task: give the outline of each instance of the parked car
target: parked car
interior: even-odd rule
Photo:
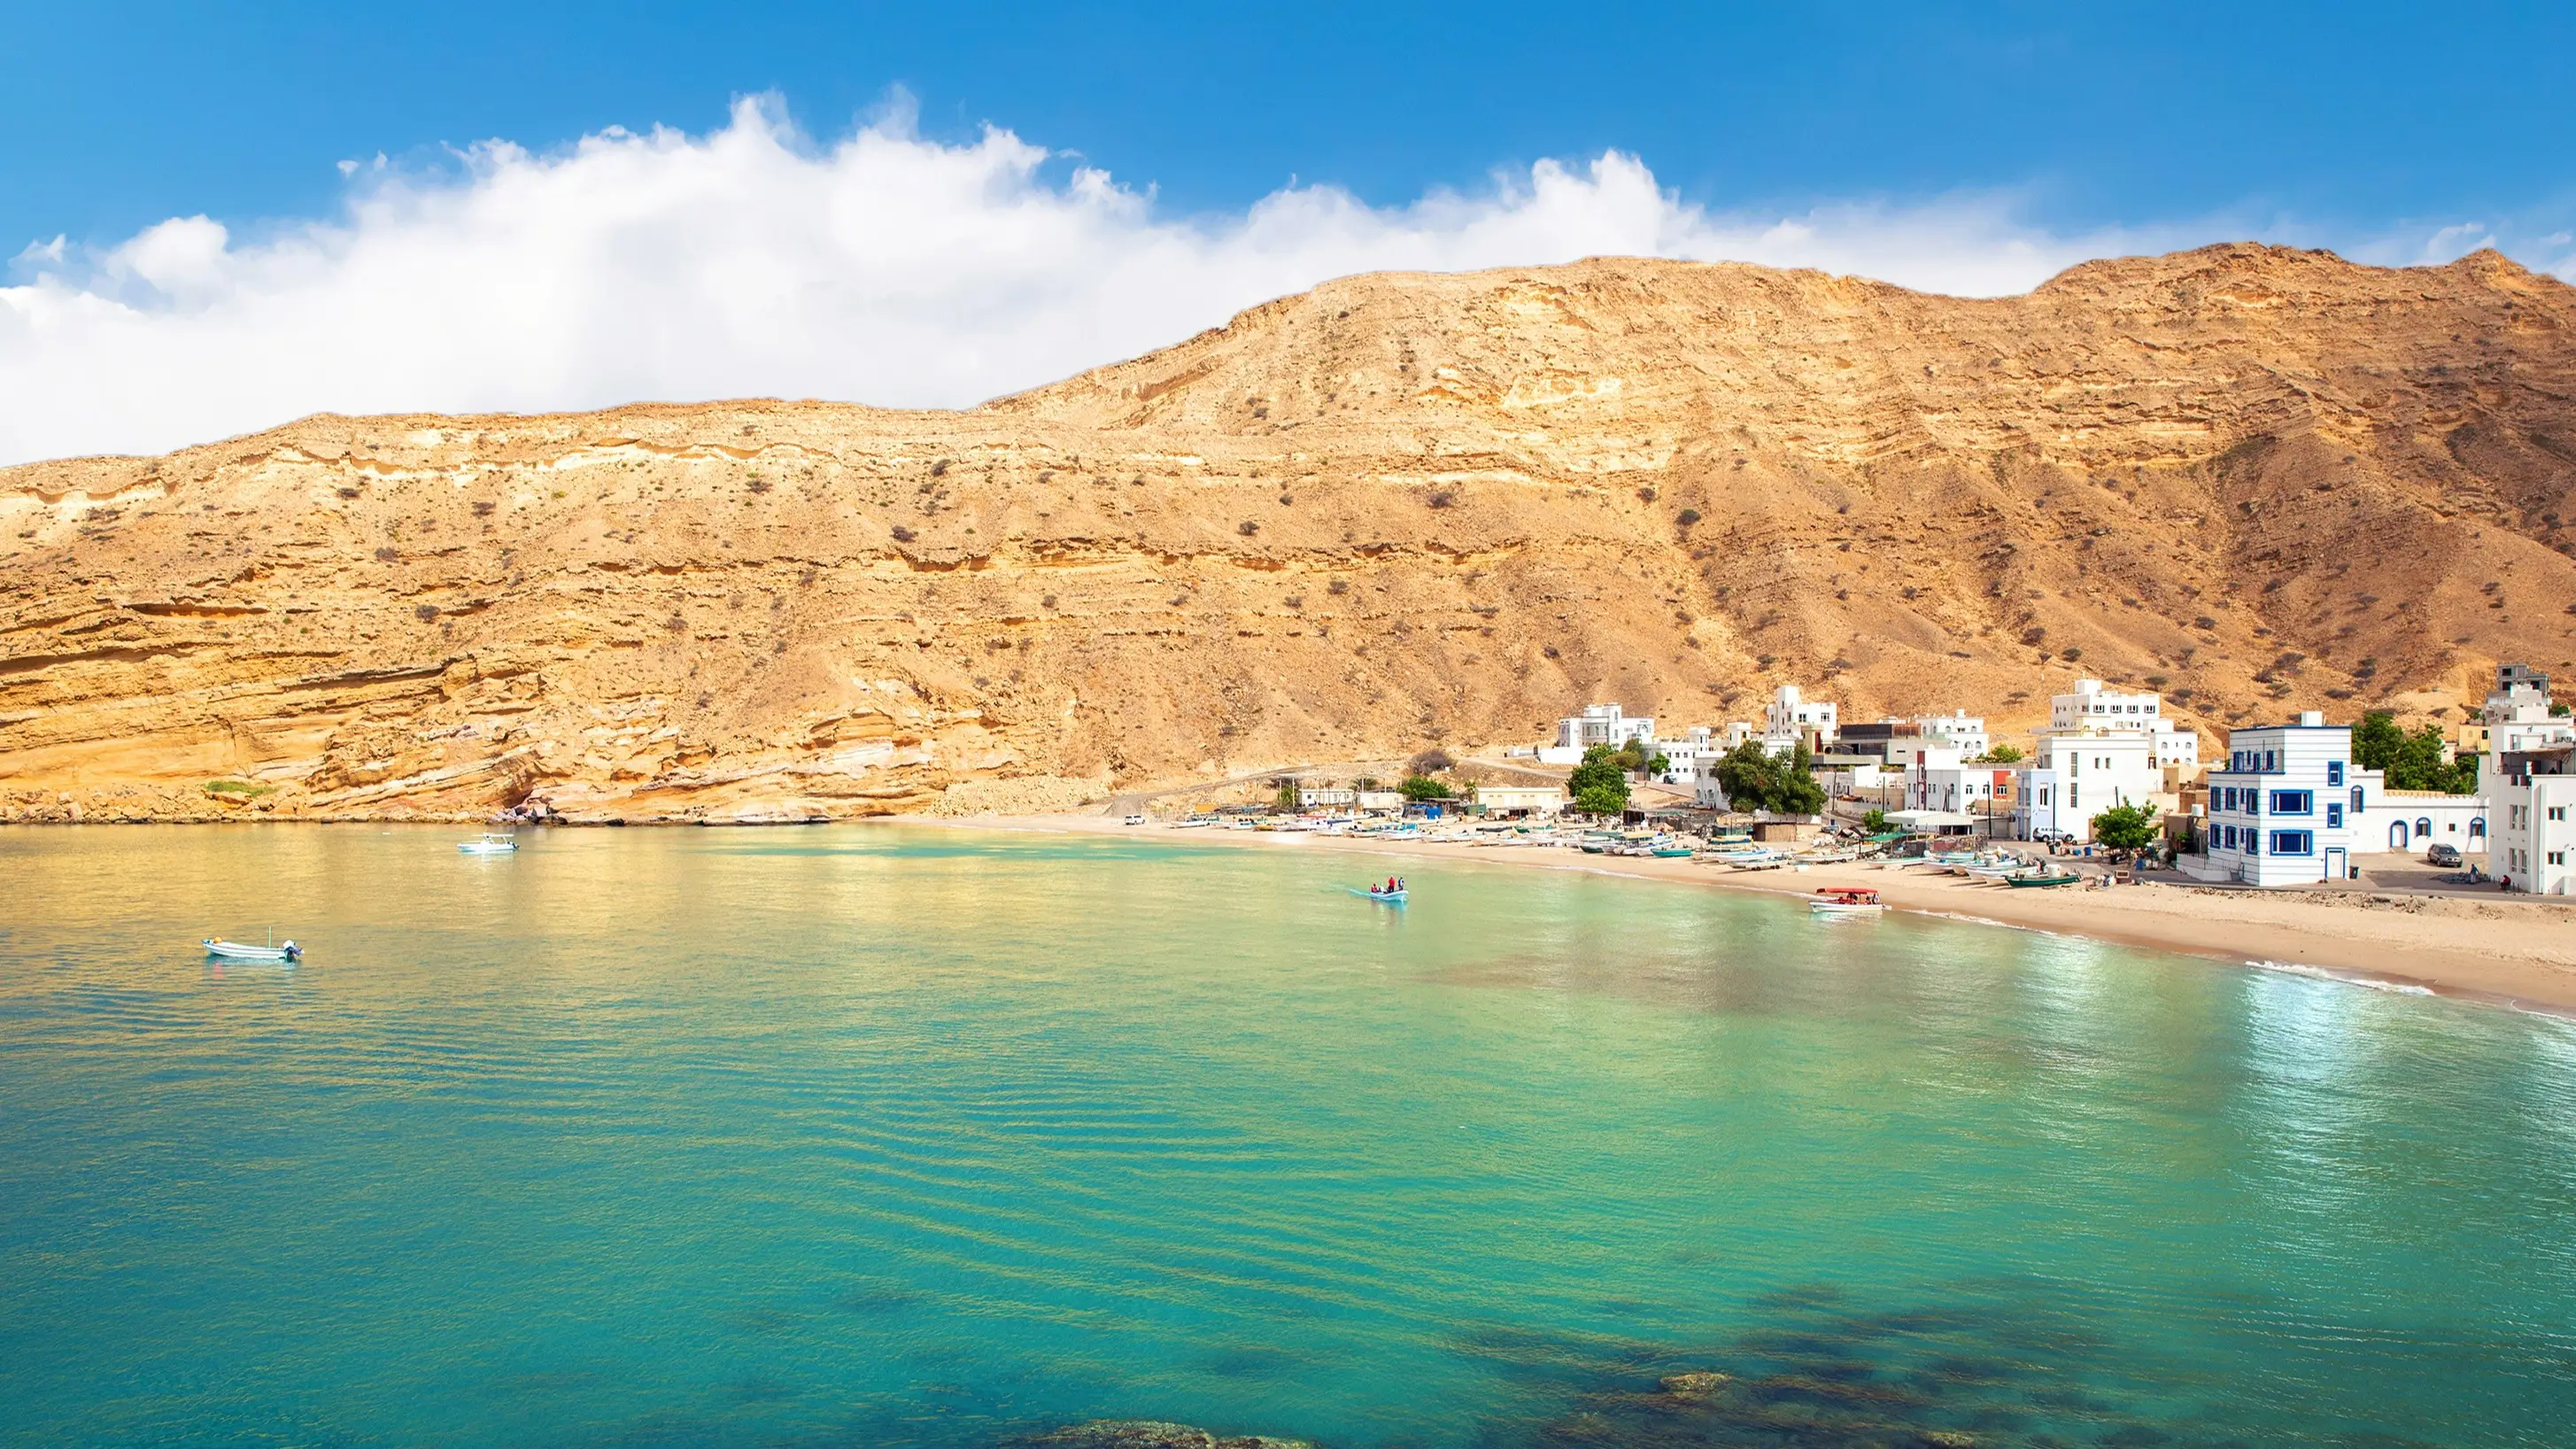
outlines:
[[[2462,854],[2456,847],[2446,843],[2436,843],[2428,848],[2426,859],[2428,864],[2438,867],[2457,867],[2463,864]]]

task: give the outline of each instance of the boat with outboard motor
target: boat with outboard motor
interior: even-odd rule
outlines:
[[[203,939],[202,945],[210,957],[226,960],[293,964],[301,959],[302,951],[295,941],[290,939],[281,944],[274,942],[273,935],[269,945],[253,945],[212,938]]]
[[[487,832],[474,840],[459,842],[456,847],[459,852],[474,855],[491,855],[515,852],[519,847],[514,837],[498,832]]]
[[[1823,887],[1808,899],[1811,913],[1818,916],[1857,916],[1881,914],[1887,909],[1876,889],[1859,887]]]

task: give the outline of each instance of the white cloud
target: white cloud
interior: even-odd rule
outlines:
[[[1723,215],[1677,201],[1638,159],[1613,151],[1580,166],[1543,162],[1477,196],[1437,193],[1402,208],[1371,208],[1335,188],[1291,185],[1238,215],[1185,219],[1159,216],[1150,198],[1089,167],[1055,180],[1047,151],[1000,130],[964,146],[918,139],[900,102],[849,138],[819,148],[793,132],[773,100],[749,99],[712,134],[603,132],[550,155],[495,141],[461,152],[455,175],[420,176],[375,160],[342,165],[350,189],[343,213],[244,242],[205,217],[172,218],[107,249],[34,244],[8,264],[22,284],[0,288],[0,462],[85,452],[158,450],[256,429],[311,412],[527,411],[761,395],[829,397],[885,405],[961,406],[1171,343],[1250,305],[1340,275],[1379,269],[1453,270],[1632,253],[1819,267],[1940,291],[1991,296],[2023,290],[2084,257],[2211,240],[2214,230],[2062,236],[2019,223],[2011,196],[1976,195],[1911,206],[1835,205],[1792,217]]]

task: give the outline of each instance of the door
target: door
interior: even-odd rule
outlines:
[[[2342,847],[2329,847],[2324,851],[2325,879],[2337,881],[2346,879],[2349,874],[2346,849]]]
[[[2403,852],[2408,846],[2408,827],[2404,821],[2392,822],[2390,829],[2390,849]]]

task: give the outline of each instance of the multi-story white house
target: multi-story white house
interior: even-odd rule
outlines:
[[[2350,875],[2355,833],[2350,727],[2325,725],[2321,712],[2302,712],[2295,723],[2234,730],[2230,733],[2228,761],[2210,773],[2205,866],[2196,872],[2211,878],[2267,887],[2346,879]]]
[[[1706,726],[1691,727],[1679,740],[1652,739],[1650,756],[1659,755],[1665,759],[1667,768],[1653,776],[1660,784],[1689,784],[1696,778],[1702,761],[1713,761],[1724,753],[1715,731]]]
[[[1767,709],[1762,737],[1775,751],[1786,752],[1803,739],[1813,751],[1820,752],[1835,742],[1839,732],[1838,706],[1831,702],[1805,700],[1797,686],[1779,686]]]
[[[1914,753],[1931,745],[1955,748],[1963,759],[1984,755],[1992,744],[1983,719],[1959,713],[1908,718],[1886,717],[1874,722],[1857,722],[1841,726],[1834,747],[1844,754],[1875,754],[1891,767],[1914,763]]]
[[[1537,757],[1544,763],[1578,764],[1586,750],[1597,744],[1619,749],[1635,738],[1653,742],[1655,721],[1654,717],[1626,717],[1620,704],[1610,703],[1589,705],[1579,715],[1561,719],[1555,744],[1539,749]]]
[[[2559,742],[2525,750],[2497,752],[2483,776],[2491,801],[2493,827],[2487,869],[2512,890],[2549,895],[2576,895],[2576,742]]]
[[[2152,761],[2159,769],[2170,766],[2190,771],[2199,767],[2199,739],[2196,731],[2178,727],[2162,711],[2159,693],[2128,693],[2107,689],[2101,680],[2077,679],[2074,692],[2052,696],[2051,732],[2099,734],[2139,731],[2149,735]]]
[[[2456,742],[2461,753],[2492,755],[2528,752],[2560,743],[2576,742],[2576,720],[2551,713],[2550,676],[2527,665],[2516,663],[2498,666],[2495,687],[2486,698],[2478,719],[2460,726]]]
[[[2011,827],[2016,837],[2026,839],[2063,834],[2089,840],[2093,817],[2117,805],[2152,805],[2162,785],[2162,774],[2154,762],[2151,736],[2134,731],[2115,733],[2042,733],[2028,762],[2016,769]]]

